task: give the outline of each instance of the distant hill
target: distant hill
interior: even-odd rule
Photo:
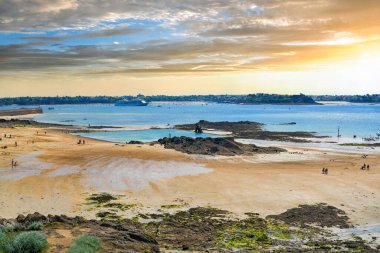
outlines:
[[[144,97],[148,101],[197,101],[210,102],[223,103],[246,104],[317,104],[312,98],[307,96],[303,94],[295,95],[285,95],[271,94],[257,93],[259,94],[237,95],[200,95],[178,96],[167,96],[161,95]]]
[[[257,93],[259,94],[237,95],[197,95],[175,96],[158,95],[152,96],[148,96],[138,95],[138,97],[150,102],[163,102],[167,101],[174,102],[195,102],[199,101],[206,102],[224,103],[243,104],[294,104],[292,105],[301,104],[317,104],[312,98],[303,94],[295,95],[287,95],[269,94]],[[114,103],[122,98],[132,98],[132,96],[117,97],[111,96],[81,96],[71,97],[65,96],[61,97],[58,96],[54,97],[26,97],[4,98],[0,98],[0,105],[42,105],[65,104],[75,104]]]
[[[316,101],[339,101],[355,103],[380,103],[380,94],[374,94],[370,95],[369,94],[365,95],[326,95],[310,96]]]

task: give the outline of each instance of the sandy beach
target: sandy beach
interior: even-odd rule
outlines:
[[[9,218],[36,211],[45,214],[64,214],[72,216],[77,215],[93,218],[96,212],[86,205],[86,198],[92,193],[106,192],[122,195],[122,201],[137,206],[124,213],[128,216],[142,212],[156,212],[165,205],[175,205],[179,208],[186,208],[196,206],[210,206],[228,210],[240,214],[247,212],[257,212],[261,215],[276,214],[301,204],[327,203],[345,210],[354,225],[376,224],[380,222],[380,156],[373,154],[364,159],[360,154],[328,153],[314,149],[289,148],[286,153],[243,157],[209,157],[185,154],[171,150],[167,150],[157,145],[124,145],[90,139],[86,139],[86,145],[77,145],[78,137],[48,129],[21,127],[19,128],[0,128],[2,139],[0,146],[8,146],[0,151],[0,217]],[[359,168],[363,163],[370,164],[370,171],[363,171]],[[321,167],[329,167],[329,174],[324,176],[321,172]],[[17,160],[18,164],[15,168],[11,168],[11,159]],[[13,138],[4,138],[4,134],[11,134]]]

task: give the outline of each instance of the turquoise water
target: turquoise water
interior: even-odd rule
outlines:
[[[42,106],[45,112],[34,119],[43,122],[76,125],[131,126],[163,126],[196,122],[200,120],[219,121],[253,121],[265,123],[268,130],[281,131],[311,131],[323,135],[336,136],[338,127],[340,126],[342,137],[352,137],[355,133],[359,138],[377,134],[380,129],[380,105],[360,104],[337,104],[315,105],[248,105],[226,104],[189,104],[184,103],[168,104],[150,104],[145,107],[118,107],[110,104],[82,105],[66,105]],[[296,125],[280,125],[288,122],[296,122]],[[54,107],[54,110],[48,110],[48,107]],[[5,109],[10,107],[2,107]]]
[[[85,137],[88,137],[103,140],[115,142],[128,142],[132,140],[136,140],[146,142],[156,141],[161,138],[166,137],[178,137],[183,136],[196,138],[197,137],[218,137],[218,135],[209,134],[205,133],[199,134],[189,131],[184,131],[172,129],[150,129],[148,130],[137,130],[119,131],[101,132],[79,133],[75,134]]]

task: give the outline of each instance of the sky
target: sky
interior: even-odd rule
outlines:
[[[249,93],[310,94],[365,94],[380,93],[380,0],[258,0],[254,1],[234,0],[227,1],[201,0],[184,1],[172,0],[163,1],[145,0],[0,0],[0,97],[13,96],[98,95],[167,94],[171,95],[188,94],[245,94]]]

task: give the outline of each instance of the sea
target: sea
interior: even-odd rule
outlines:
[[[206,133],[199,135],[192,132],[169,129],[176,124],[195,123],[200,120],[215,121],[252,121],[264,123],[264,128],[273,131],[303,131],[314,132],[318,135],[330,137],[329,141],[346,142],[363,142],[362,138],[375,137],[380,130],[380,104],[329,103],[318,105],[252,105],[205,103],[200,102],[194,103],[177,102],[173,103],[152,103],[147,106],[115,106],[111,104],[57,105],[41,106],[45,114],[37,115],[33,119],[40,122],[82,126],[113,126],[124,127],[119,129],[110,129],[102,132],[80,133],[84,136],[116,142],[124,142],[132,140],[143,141],[152,141],[165,137],[183,136],[196,137],[214,137],[218,135]],[[20,108],[22,106],[4,106],[0,109]],[[337,139],[338,129],[341,137]],[[170,128],[168,129],[150,129],[152,128]],[[353,138],[355,134],[357,138]]]

